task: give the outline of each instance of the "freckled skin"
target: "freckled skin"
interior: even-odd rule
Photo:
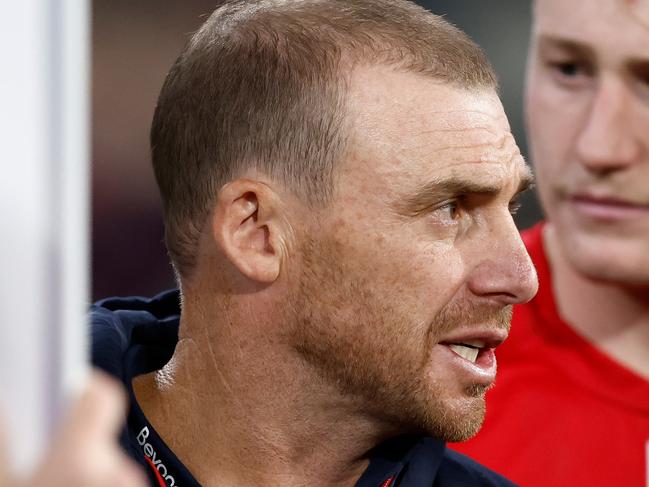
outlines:
[[[492,91],[471,92],[413,74],[376,66],[359,68],[351,75],[347,107],[352,126],[347,153],[337,168],[335,192],[330,204],[317,210],[307,206],[290,189],[254,171],[220,189],[212,223],[203,236],[201,259],[191,283],[183,283],[183,316],[168,387],[160,391],[149,373],[133,383],[141,406],[158,432],[204,485],[267,485],[352,486],[366,469],[370,451],[388,438],[407,433],[421,433],[456,441],[476,433],[484,415],[484,391],[492,380],[467,371],[467,364],[440,342],[458,330],[508,330],[512,304],[529,300],[537,290],[536,276],[512,219],[508,205],[530,173],[513,141],[501,104]],[[457,184],[469,183],[494,190],[487,194],[436,193],[440,177]],[[253,192],[258,205],[240,204],[243,196],[249,204]],[[235,291],[224,296],[228,282]]]
[[[527,169],[512,138],[499,98],[492,92],[470,92],[440,84],[425,78],[377,67],[357,71],[351,81],[350,108],[356,122],[347,161],[342,164],[336,201],[303,228],[304,242],[300,247],[302,266],[292,278],[300,284],[288,301],[294,302],[295,342],[297,349],[327,378],[338,382],[343,394],[361,396],[363,408],[399,430],[424,432],[457,441],[475,434],[484,418],[484,386],[460,381],[437,343],[459,326],[484,324],[508,329],[510,305],[529,300],[536,292],[536,276],[507,207]],[[459,217],[450,219],[445,209],[433,209],[417,217],[400,214],[397,208],[424,180],[451,174],[461,178],[502,182],[502,191],[461,211]]]

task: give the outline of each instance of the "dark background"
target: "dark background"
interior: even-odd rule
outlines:
[[[173,277],[164,247],[160,204],[150,163],[148,132],[155,102],[166,73],[190,35],[216,6],[219,1],[195,0],[94,0],[93,5],[93,112],[92,147],[93,181],[92,294],[94,299],[111,295],[150,295],[173,285]],[[418,2],[463,29],[484,48],[499,74],[502,99],[516,138],[524,155],[527,151],[522,116],[522,92],[531,8],[529,0],[442,0]],[[516,221],[521,229],[529,226],[540,217],[534,196],[530,193],[524,200]]]

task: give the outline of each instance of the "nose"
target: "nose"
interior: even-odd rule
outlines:
[[[478,246],[476,256],[479,258],[468,282],[469,288],[473,294],[500,305],[509,305],[523,303],[532,299],[538,290],[538,280],[536,271],[510,215],[509,221],[499,229],[492,227],[488,230],[488,234]]]
[[[581,131],[578,136],[576,149],[578,158],[583,166],[591,172],[600,173],[607,173],[627,167],[637,160],[641,151],[641,142],[634,130],[633,115],[634,109],[632,95],[621,79],[603,77],[596,89]]]

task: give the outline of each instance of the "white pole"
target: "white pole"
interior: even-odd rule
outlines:
[[[66,398],[82,379],[86,369],[85,311],[88,293],[88,204],[89,16],[87,0],[0,0],[0,180],[0,359],[0,417],[8,434],[10,461],[18,474],[28,471],[38,459]]]

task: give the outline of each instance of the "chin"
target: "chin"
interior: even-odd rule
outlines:
[[[483,424],[485,416],[485,407],[484,400],[480,400],[473,404],[468,411],[465,407],[459,414],[455,413],[449,414],[447,424],[445,428],[438,437],[448,442],[459,442],[467,440],[477,434],[481,428]]]
[[[563,245],[566,256],[571,265],[582,275],[592,280],[632,287],[649,287],[649,247],[645,241],[638,242],[634,239],[621,236],[581,235],[575,232]]]
[[[464,441],[476,435],[481,428],[484,421],[486,408],[484,396],[485,388],[480,385],[466,390],[460,397],[442,400],[436,399],[434,405],[430,404],[425,410],[423,419],[424,427],[424,432],[428,435],[450,442],[457,442]]]

